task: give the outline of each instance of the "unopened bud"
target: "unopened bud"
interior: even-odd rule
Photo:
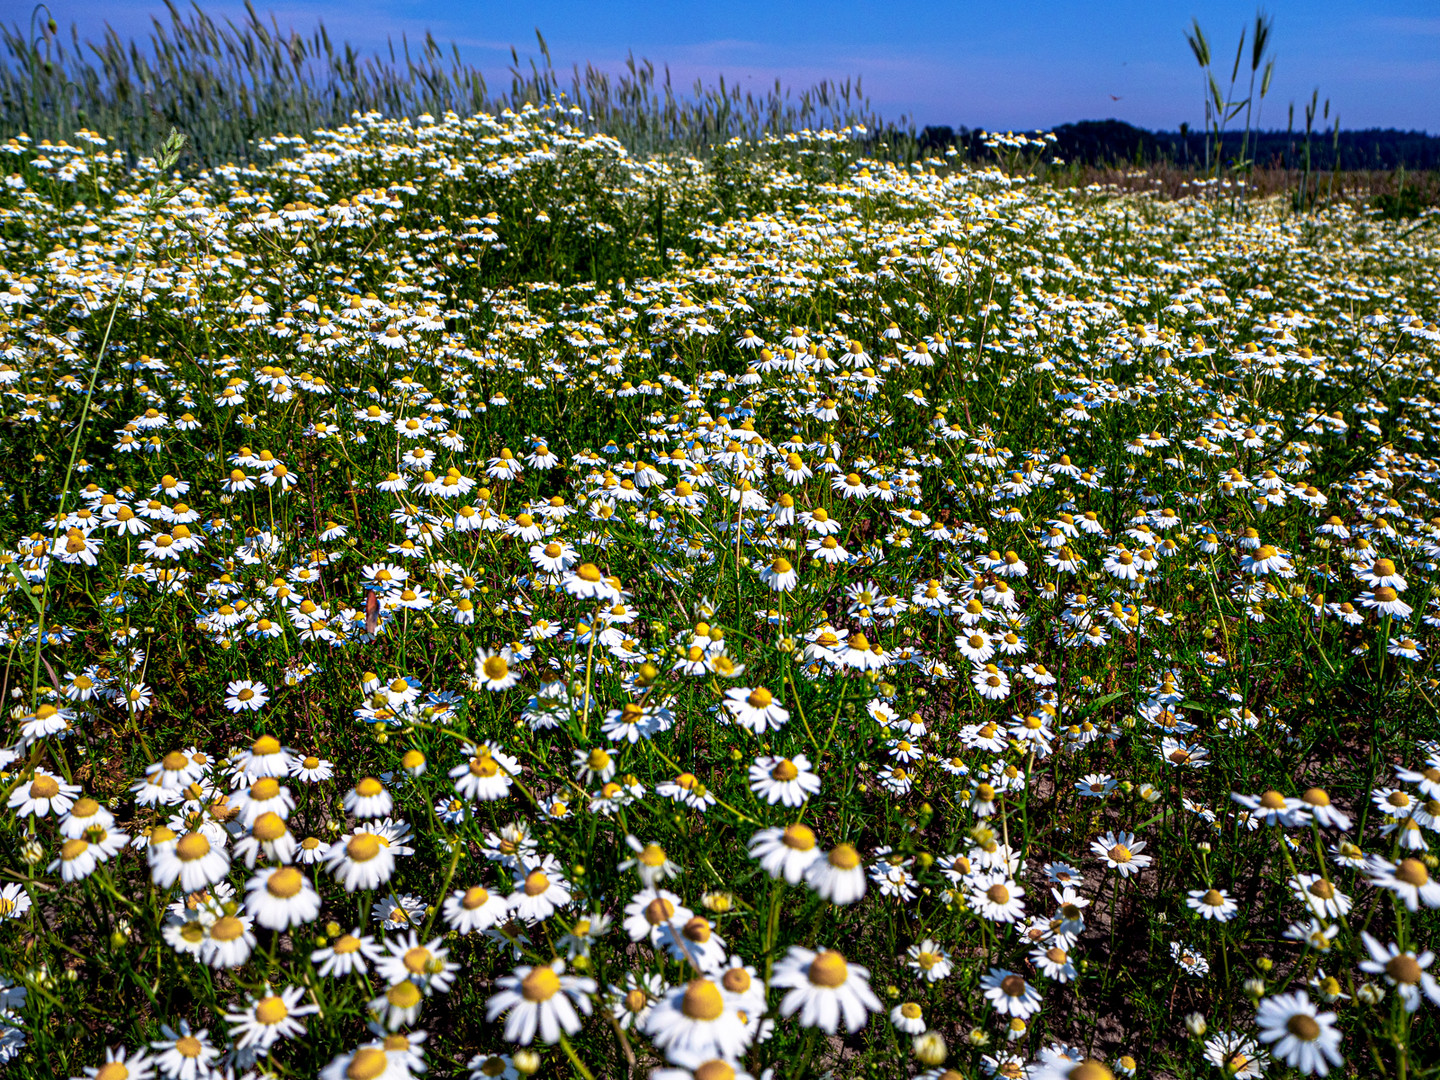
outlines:
[[[914,1041],[914,1054],[921,1064],[928,1066],[937,1066],[945,1061],[948,1051],[944,1038],[940,1033],[933,1031],[926,1031],[916,1037]]]

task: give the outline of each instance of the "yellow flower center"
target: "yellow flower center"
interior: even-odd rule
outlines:
[[[51,799],[59,794],[60,788],[58,781],[47,775],[36,776],[30,785],[29,794],[32,799]]]
[[[211,849],[210,841],[201,833],[193,832],[187,834],[178,841],[176,848],[176,854],[183,860],[188,862],[202,858],[210,853]]]
[[[376,1080],[376,1077],[383,1076],[385,1069],[390,1067],[390,1060],[379,1047],[360,1047],[346,1068],[346,1080]]]
[[[297,895],[303,887],[303,875],[299,870],[293,867],[287,866],[277,870],[267,879],[266,888],[271,895],[281,899],[288,899]]]
[[[816,839],[813,830],[804,824],[796,823],[787,827],[782,836],[782,840],[786,847],[799,851],[810,851],[816,846]]]
[[[521,984],[521,993],[525,1000],[533,1002],[541,1002],[551,999],[560,989],[559,976],[550,967],[536,967],[523,978]]]
[[[701,978],[690,981],[683,995],[681,1003],[681,1012],[690,1019],[709,1022],[717,1020],[722,1014],[724,1010],[723,998],[718,987],[708,979]]]
[[[359,863],[367,862],[378,856],[381,846],[379,838],[374,834],[366,832],[357,834],[347,843],[346,852],[348,857],[353,861]]]
[[[809,965],[807,976],[810,982],[815,985],[834,989],[844,984],[848,977],[848,966],[843,956],[838,951],[822,951]]]

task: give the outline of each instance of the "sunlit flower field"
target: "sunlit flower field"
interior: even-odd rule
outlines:
[[[1435,1076],[1440,1056],[1432,944],[1440,905],[1440,678],[1440,477],[1436,393],[1440,260],[1433,220],[1391,223],[1342,206],[1310,216],[1227,193],[1172,202],[1049,186],[1027,175],[1043,138],[1001,139],[1002,168],[868,160],[856,130],[732,144],[707,161],[635,157],[561,105],[495,117],[382,120],[265,144],[273,162],[180,176],[153,159],[132,170],[88,131],[64,146],[0,139],[1,643],[5,651],[0,851],[0,1053],[8,1076],[126,1080],[279,1077],[885,1078]]]

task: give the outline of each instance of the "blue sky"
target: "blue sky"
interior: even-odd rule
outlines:
[[[404,32],[458,42],[466,59],[499,78],[509,65],[509,47],[533,54],[536,26],[545,34],[557,67],[580,62],[618,70],[629,51],[670,67],[677,85],[688,87],[697,76],[712,80],[720,73],[763,91],[778,77],[798,90],[820,79],[860,75],[873,105],[888,119],[904,114],[917,122],[1020,130],[1112,116],[1146,127],[1171,129],[1201,120],[1201,78],[1183,38],[1191,16],[1199,16],[1226,80],[1240,30],[1255,16],[1254,2],[1171,3],[1166,0],[1091,0],[1087,2],[971,3],[954,0],[737,0],[659,4],[619,0],[531,0],[527,3],[456,0],[317,0],[307,4],[255,2],[259,11],[273,11],[282,26],[306,30],[322,17],[333,36],[371,49]],[[1392,126],[1440,132],[1440,5],[1430,2],[1274,0],[1264,6],[1274,17],[1275,78],[1265,106],[1264,127],[1285,127],[1287,105],[1294,100],[1298,117],[1315,86],[1338,110],[1344,127]],[[98,37],[106,20],[123,33],[141,33],[163,5],[142,0],[60,0],[51,6],[58,20]],[[215,13],[238,13],[240,4],[221,2],[204,5]]]

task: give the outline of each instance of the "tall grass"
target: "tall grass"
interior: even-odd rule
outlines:
[[[513,48],[508,87],[491,88],[481,70],[463,60],[456,45],[443,46],[427,32],[422,42],[389,41],[387,52],[364,55],[347,43],[336,43],[319,20],[308,34],[282,29],[273,15],[264,18],[248,0],[243,19],[215,18],[195,3],[186,8],[166,0],[167,16],[155,18],[145,40],[125,40],[110,26],[99,41],[85,39],[73,23],[67,36],[42,5],[25,25],[0,26],[5,58],[0,64],[0,122],[6,130],[58,141],[85,127],[97,131],[134,157],[160,142],[173,127],[186,132],[197,163],[246,162],[256,157],[255,140],[278,132],[303,133],[348,122],[353,113],[377,111],[389,116],[495,113],[566,95],[593,129],[616,137],[640,154],[664,149],[703,153],[730,140],[807,129],[863,128],[870,139],[905,137],[905,123],[887,124],[873,110],[859,80],[823,81],[796,93],[777,83],[761,95],[721,79],[711,86],[698,79],[688,92],[675,86],[669,71],[632,55],[619,74],[577,64],[567,77],[553,66],[545,40],[537,33],[539,58],[523,61]]]

